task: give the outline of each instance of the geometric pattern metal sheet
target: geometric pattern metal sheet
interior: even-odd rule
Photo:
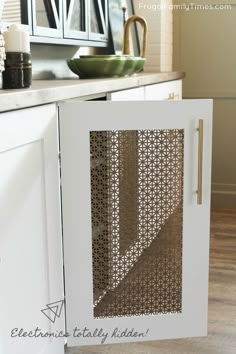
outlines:
[[[183,191],[184,149],[184,129],[169,129],[167,130],[109,131],[90,131],[91,177],[92,239],[93,277],[94,318],[151,315],[182,312],[182,251],[183,229]]]

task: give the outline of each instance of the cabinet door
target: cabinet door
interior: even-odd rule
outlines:
[[[182,99],[182,80],[176,80],[172,81],[156,84],[145,86],[145,100],[177,100]]]
[[[0,114],[0,165],[1,169],[0,178],[0,281],[1,285],[0,300],[0,352],[10,354],[64,354],[64,338],[58,338],[40,337],[40,333],[57,333],[64,328],[64,313],[62,308],[63,292],[62,266],[61,231],[59,180],[58,151],[57,116],[56,105],[47,105],[41,107]],[[31,337],[22,335],[24,331],[28,333],[32,330]],[[48,308],[47,305],[56,302]],[[40,329],[35,332],[36,328]]]
[[[107,343],[141,341],[207,335],[209,225],[211,162],[212,103],[208,100],[174,102],[65,102],[60,105],[60,118],[62,173],[62,190],[64,230],[65,281],[68,346]]]
[[[33,31],[33,35],[40,36],[62,38],[63,34],[62,19],[62,0],[32,0],[32,9]]]
[[[84,0],[67,0],[63,2],[64,25],[64,37],[66,38],[83,39],[88,39],[88,25],[87,21],[88,13],[88,2]]]
[[[89,40],[101,41],[105,41],[105,43],[108,39],[108,1],[106,0],[88,0],[88,6],[89,36]]]

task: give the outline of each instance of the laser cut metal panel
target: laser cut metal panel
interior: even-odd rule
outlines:
[[[108,317],[148,315],[152,314],[181,312],[182,304],[182,235],[184,130],[178,129],[169,130],[111,131],[90,132],[91,166],[91,191],[92,219],[94,318]]]

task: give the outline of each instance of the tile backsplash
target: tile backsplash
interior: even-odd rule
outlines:
[[[171,8],[173,1],[171,0],[134,0],[135,11],[138,15],[142,16],[147,20],[148,26],[147,51],[147,61],[145,65],[145,71],[149,72],[168,71],[172,71],[172,58],[173,36],[173,14]]]

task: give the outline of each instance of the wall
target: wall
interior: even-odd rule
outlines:
[[[183,84],[183,96],[186,98],[214,98],[213,148],[212,183],[212,207],[236,208],[236,97],[236,72],[235,68],[236,58],[236,33],[235,29],[236,17],[236,1],[212,0],[203,1],[199,0],[197,4],[232,4],[231,10],[211,10],[174,11],[174,69],[177,68],[186,72],[186,78]],[[175,1],[175,4],[183,4],[182,1]],[[184,4],[194,1],[185,1]]]
[[[34,80],[39,79],[41,80],[46,79],[77,79],[78,77],[70,71],[71,70],[67,67],[66,60],[73,57],[77,57],[81,54],[91,54],[94,52],[94,48],[81,47],[73,46],[49,45],[35,44],[31,44],[32,63],[33,77]]]

